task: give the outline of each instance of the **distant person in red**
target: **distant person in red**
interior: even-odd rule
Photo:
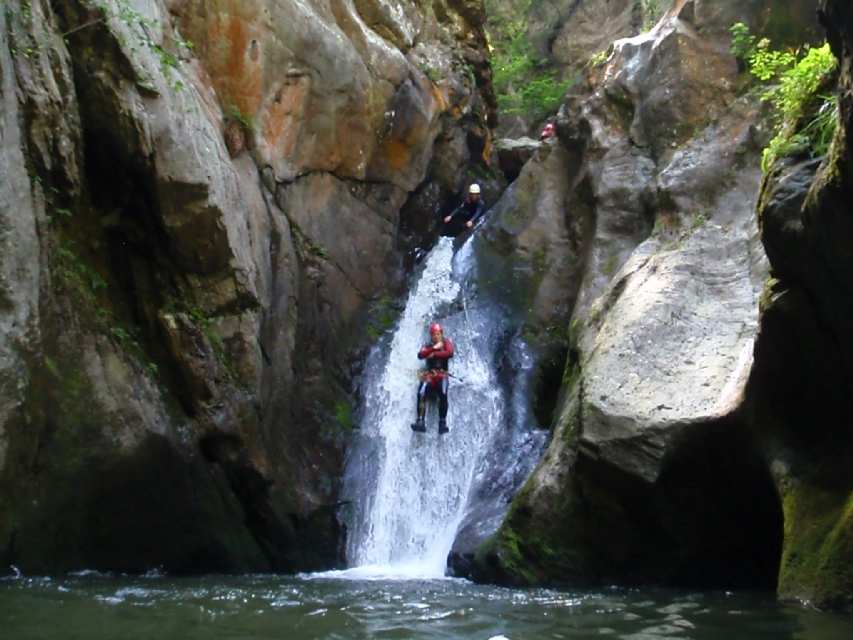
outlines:
[[[417,397],[417,421],[411,425],[412,430],[418,432],[425,432],[426,401],[428,396],[438,394],[439,406],[439,421],[438,434],[444,434],[449,431],[446,420],[448,408],[448,360],[454,356],[454,345],[450,339],[444,336],[442,327],[437,323],[432,323],[429,328],[431,342],[421,348],[418,354],[418,358],[426,361],[426,369],[420,372],[421,381],[418,388]]]
[[[549,122],[544,127],[540,135],[540,141],[546,141],[552,138],[556,135],[556,129],[554,124]]]

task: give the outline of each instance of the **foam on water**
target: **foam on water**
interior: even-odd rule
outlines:
[[[436,581],[435,580],[447,581],[462,580],[441,574],[436,573],[433,566],[417,562],[382,565],[365,565],[343,570],[335,570],[303,574],[299,574],[300,578],[308,580],[321,579],[346,580],[355,582],[368,581],[392,582],[399,581],[422,580]]]

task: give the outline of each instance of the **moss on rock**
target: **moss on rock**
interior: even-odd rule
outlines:
[[[533,497],[530,482],[517,496],[503,525],[496,534],[480,547],[475,555],[473,576],[477,581],[516,586],[528,586],[557,583],[559,575],[576,575],[580,552],[574,553],[570,529],[565,527],[565,523],[571,521],[570,510],[557,509],[549,519],[533,518],[530,503]],[[566,508],[572,506],[567,500]]]
[[[853,604],[853,491],[822,486],[805,482],[796,482],[786,490],[783,500],[785,523],[784,547],[779,579],[779,595],[784,598],[804,600],[820,608],[851,608]]]
[[[135,572],[161,567],[173,572],[250,570],[270,565],[247,527],[240,525],[247,517],[229,490],[226,475],[164,435],[149,433],[131,437],[101,405],[93,378],[85,367],[85,353],[74,348],[46,357],[31,385],[27,407],[10,433],[9,457],[0,482],[0,560],[31,574],[84,569],[102,569]]]
[[[473,577],[477,581],[519,586],[530,586],[544,584],[566,584],[577,580],[579,576],[589,575],[590,563],[590,548],[586,535],[591,529],[584,498],[578,490],[578,483],[562,475],[572,466],[567,461],[575,459],[576,438],[580,428],[579,397],[575,392],[560,408],[554,429],[555,437],[538,474],[534,474],[516,496],[500,529],[475,553]],[[596,513],[606,512],[606,501],[597,504],[602,509]],[[542,477],[548,476],[550,482],[542,483]],[[559,478],[553,477],[553,473],[561,474]]]

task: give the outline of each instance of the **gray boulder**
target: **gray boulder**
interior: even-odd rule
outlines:
[[[753,219],[761,178],[755,132],[760,121],[759,106],[735,95],[736,65],[718,38],[697,31],[692,3],[679,3],[650,33],[616,42],[607,62],[591,74],[589,85],[575,90],[561,109],[558,128],[564,161],[539,171],[559,171],[553,176],[510,189],[504,197],[535,202],[558,195],[559,205],[541,208],[546,219],[533,224],[555,239],[575,228],[574,241],[550,254],[564,305],[548,318],[567,345],[550,446],[493,537],[478,549],[470,574],[477,579],[513,584],[648,583],[772,586],[781,548],[781,511],[772,477],[744,415],[758,324],[758,301],[769,269]],[[502,228],[510,261],[525,256],[526,218],[517,218],[514,227],[496,215],[495,239]],[[523,321],[535,327],[543,314],[534,302]],[[535,158],[525,167],[516,185],[538,165]],[[537,303],[544,289],[526,284]]]

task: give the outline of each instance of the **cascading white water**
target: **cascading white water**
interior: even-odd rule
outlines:
[[[351,566],[366,568],[360,573],[429,577],[444,576],[446,559],[463,516],[478,465],[501,424],[504,401],[490,366],[491,350],[486,348],[464,310],[464,289],[460,284],[471,267],[470,245],[458,252],[454,263],[452,239],[442,238],[426,259],[423,270],[411,292],[391,343],[374,350],[369,359],[366,383],[361,422],[361,444],[357,446],[348,473],[359,480],[349,484],[354,513],[349,524],[348,560]],[[450,382],[448,423],[452,432],[440,437],[437,432],[437,402],[428,405],[427,434],[414,433],[409,427],[416,417],[417,372],[421,364],[416,353],[427,338],[427,326],[431,320],[441,321],[456,347],[456,355],[450,362],[450,371],[458,377]]]

